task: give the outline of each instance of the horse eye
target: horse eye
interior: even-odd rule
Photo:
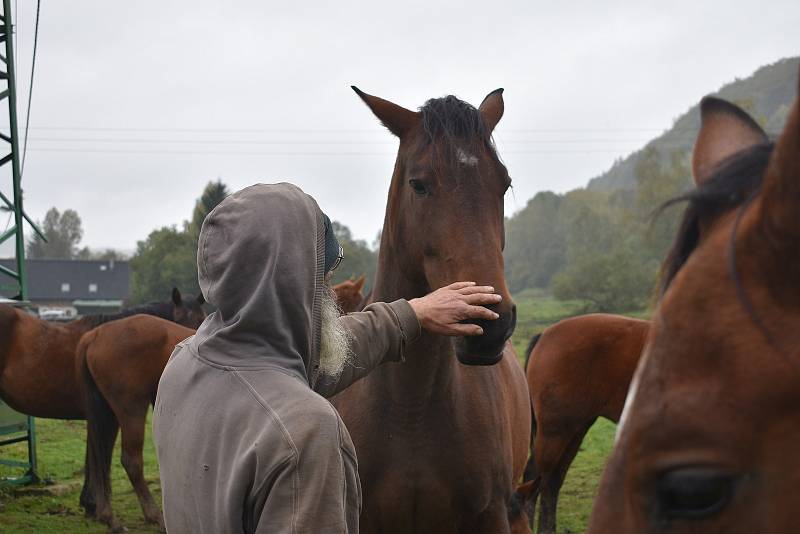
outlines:
[[[674,519],[703,519],[716,513],[725,507],[731,499],[734,493],[736,480],[733,475],[706,468],[680,468],[663,474],[656,483],[656,506],[660,517],[667,520]]]
[[[410,179],[409,183],[415,193],[421,196],[427,195],[428,191],[423,182],[419,180],[415,179]]]

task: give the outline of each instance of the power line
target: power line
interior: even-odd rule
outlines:
[[[372,133],[379,132],[383,133],[387,130],[380,128],[358,129],[334,128],[243,128],[179,127],[106,127],[84,126],[31,126],[32,130],[95,131],[144,132],[196,132],[255,133]],[[501,133],[580,133],[587,132],[598,133],[617,132],[621,133],[634,132],[664,132],[666,128],[540,128],[538,129],[503,129]]]
[[[324,152],[296,151],[297,152],[281,151],[225,151],[203,150],[160,150],[138,149],[102,149],[80,148],[39,148],[33,147],[29,150],[38,152],[87,153],[132,154],[152,154],[175,155],[179,154],[194,155],[242,155],[265,156],[298,156],[302,157],[311,156],[339,157],[344,156],[395,156],[397,152],[354,152],[350,151]],[[530,154],[578,154],[601,153],[629,153],[632,148],[621,148],[619,149],[586,149],[564,150],[519,150],[503,151],[503,154],[515,154],[519,155]]]
[[[41,0],[37,0],[37,7],[35,25],[34,39],[29,90],[26,117],[26,122],[24,136],[23,150],[20,168],[20,177],[23,177],[26,158],[29,127],[31,108],[32,95],[34,83],[34,77],[37,53],[40,12]]]
[[[112,143],[153,144],[217,144],[230,145],[234,144],[273,145],[396,145],[396,141],[388,139],[383,141],[346,141],[312,140],[307,141],[291,140],[256,140],[242,139],[236,140],[224,139],[142,139],[120,138],[76,138],[54,137],[34,137],[31,141],[48,142]],[[540,139],[510,140],[498,141],[500,145],[511,144],[560,144],[607,143],[644,143],[654,140],[650,138],[626,139],[605,138],[607,139],[595,138],[591,139]],[[659,138],[659,141],[682,142],[694,141],[694,137],[679,137]]]

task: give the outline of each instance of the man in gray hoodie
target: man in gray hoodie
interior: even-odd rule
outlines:
[[[169,533],[357,533],[361,499],[355,450],[343,422],[327,400],[384,362],[402,360],[405,347],[416,340],[422,327],[438,334],[480,335],[481,327],[461,321],[498,318],[496,314],[483,306],[500,302],[493,289],[462,281],[415,300],[370,304],[364,311],[339,317],[327,279],[342,256],[329,222],[311,197],[289,184],[251,186],[230,196],[212,211],[203,224],[198,243],[198,282],[207,301],[217,307],[193,336],[177,346],[161,377],[154,412],[154,435],[160,467],[165,523]]]

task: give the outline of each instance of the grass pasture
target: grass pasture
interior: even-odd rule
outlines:
[[[33,488],[11,489],[0,489],[0,533],[103,533],[107,530],[103,525],[85,519],[78,502],[83,476],[82,472],[85,449],[85,423],[81,421],[65,421],[37,419],[39,473],[48,483]],[[568,474],[561,494],[559,506],[559,533],[578,533],[585,529],[591,509],[591,503],[613,440],[614,425],[606,421],[599,421],[589,432]],[[539,293],[527,292],[517,296],[518,312],[518,325],[513,341],[520,359],[531,336],[560,319],[583,312],[583,303],[579,301],[558,301]],[[153,533],[158,531],[155,527],[144,524],[138,502],[119,460],[119,446],[118,442],[112,466],[113,495],[112,500],[115,513],[131,533]],[[148,423],[144,457],[146,477],[157,501],[160,497],[156,458]],[[0,448],[0,458],[26,459],[26,451],[21,444]],[[17,473],[0,466],[0,479]]]

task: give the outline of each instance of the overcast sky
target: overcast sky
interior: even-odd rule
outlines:
[[[233,191],[256,182],[293,181],[315,197],[325,211],[351,228],[356,236],[371,241],[380,228],[397,144],[350,89],[350,84],[414,110],[432,97],[454,94],[477,106],[489,91],[504,86],[506,114],[494,134],[515,186],[506,203],[507,214],[521,209],[538,190],[566,191],[580,186],[672,124],[672,120],[707,93],[766,64],[800,52],[800,2],[792,0],[763,3],[727,1],[614,2],[600,1],[439,2],[434,0],[394,2],[135,1],[43,1],[24,185],[28,214],[39,220],[50,206],[76,209],[84,221],[84,245],[130,250],[153,229],[187,220],[206,181],[220,177]],[[23,112],[32,50],[35,1],[18,0],[19,105]],[[10,194],[10,179],[4,175],[0,189]]]

